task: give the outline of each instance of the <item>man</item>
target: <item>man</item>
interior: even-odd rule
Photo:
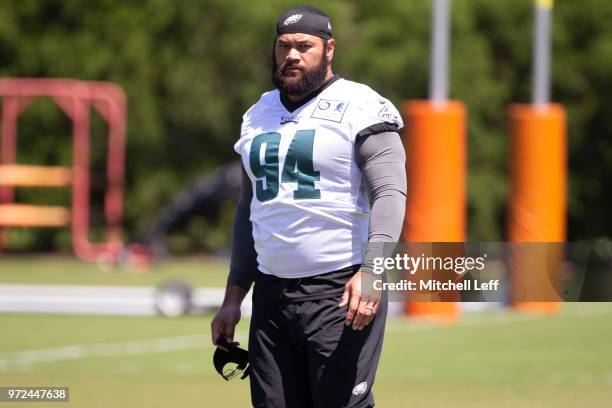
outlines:
[[[303,6],[290,9],[279,17],[273,57],[273,80],[276,90],[266,93],[244,114],[240,138],[235,146],[243,161],[243,184],[235,219],[231,265],[223,304],[211,325],[213,344],[221,337],[232,343],[235,328],[240,318],[240,304],[254,280],[253,309],[249,339],[251,396],[254,407],[374,407],[371,389],[381,351],[387,305],[380,293],[366,290],[366,278],[372,281],[371,257],[376,244],[398,241],[404,214],[406,184],[403,147],[398,132],[403,124],[394,106],[367,86],[349,81],[333,74],[331,67],[335,46],[329,17],[316,8]],[[366,243],[372,244],[364,258]]]

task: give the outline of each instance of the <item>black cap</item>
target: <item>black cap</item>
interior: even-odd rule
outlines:
[[[332,37],[331,23],[329,18],[322,10],[308,6],[298,6],[285,11],[277,20],[276,27],[277,37],[283,34],[294,33],[301,33],[314,35],[324,39],[328,39]]]
[[[228,343],[226,339],[222,337],[217,339],[217,344],[221,345],[227,349],[227,351],[220,348],[216,349],[213,356],[213,363],[217,372],[226,380],[228,381],[243,372],[241,379],[245,379],[249,374],[249,360],[248,351],[241,348],[232,343]],[[226,370],[225,366],[230,363],[237,364],[237,367]]]

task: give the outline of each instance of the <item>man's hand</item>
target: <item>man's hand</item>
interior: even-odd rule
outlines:
[[[379,307],[382,294],[382,292],[373,288],[373,282],[378,278],[370,274],[358,271],[349,281],[346,285],[339,307],[349,306],[346,318],[346,325],[352,325],[353,330],[361,330],[371,322]]]
[[[225,298],[221,307],[214,317],[211,324],[211,330],[212,342],[215,346],[226,349],[217,344],[217,339],[221,337],[225,338],[228,343],[233,343],[233,340],[236,326],[240,320],[241,316],[240,306],[247,292],[244,288],[232,285],[228,285],[226,288]]]

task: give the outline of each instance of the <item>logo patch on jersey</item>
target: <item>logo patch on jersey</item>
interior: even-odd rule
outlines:
[[[349,104],[349,103],[345,101],[320,99],[318,103],[311,116],[313,118],[328,120],[340,123],[341,122]]]
[[[292,24],[294,24],[301,20],[302,16],[302,14],[295,14],[290,16],[286,19],[285,19],[283,24],[286,26]]]
[[[352,394],[356,396],[362,394],[366,392],[367,388],[367,381],[366,383],[365,381],[358,384],[353,388],[352,393]]]
[[[294,115],[289,115],[291,116],[281,116],[280,123],[281,125],[292,122],[296,124],[299,122],[300,118],[298,115],[292,116]]]
[[[379,102],[382,106],[378,113],[378,117],[382,120],[386,122],[394,122],[398,120],[397,116],[396,115],[393,111],[393,109],[387,101],[381,99]]]

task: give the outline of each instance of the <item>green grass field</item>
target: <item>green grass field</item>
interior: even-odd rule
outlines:
[[[437,326],[399,318],[389,318],[383,355],[374,389],[378,407],[552,407],[609,406],[612,394],[612,304],[566,304],[559,315],[536,317],[508,312],[469,313],[455,326]],[[248,382],[237,380],[226,382],[215,373],[211,361],[213,349],[209,339],[210,316],[190,316],[182,318],[0,314],[0,385],[69,386],[71,390],[71,403],[0,404],[0,408],[13,406],[60,407],[249,407]],[[215,260],[209,269],[201,258],[170,262],[147,276],[115,272],[99,272],[89,266],[68,260],[37,259],[30,261],[3,258],[0,262],[0,283],[42,283],[153,284],[170,275],[190,276],[195,283],[223,282],[224,262]],[[245,342],[248,320],[239,324],[238,339]]]
[[[2,255],[0,259],[0,283],[11,284],[68,284],[91,285],[133,285],[154,286],[165,280],[172,279],[181,279],[191,282],[194,286],[217,287],[223,287],[227,276],[228,266],[227,261],[221,258],[204,256],[179,258],[157,264],[145,272],[129,272],[120,268],[106,270],[93,263],[84,263],[73,257],[63,256],[34,256],[22,257]]]

